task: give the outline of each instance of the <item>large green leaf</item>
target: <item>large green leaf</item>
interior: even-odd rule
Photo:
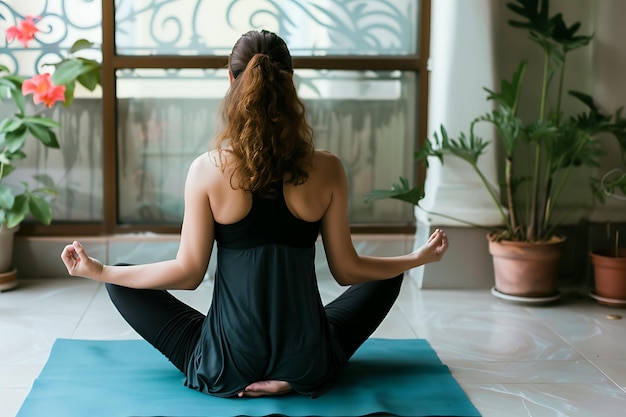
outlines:
[[[75,83],[68,83],[70,84],[66,84],[65,95],[64,105],[66,108],[70,106],[73,102],[74,98],[75,87]]]
[[[28,128],[29,132],[43,144],[47,147],[58,149],[60,146],[57,140],[56,135],[50,128],[34,123],[27,123]]]
[[[512,158],[516,149],[522,129],[522,121],[516,117],[512,110],[509,107],[503,106],[500,111],[495,110],[490,113],[481,116],[476,120],[492,123],[497,128],[501,141],[504,146],[505,154],[508,158]]]
[[[81,50],[90,48],[95,44],[85,39],[78,39],[78,40],[74,42],[74,43],[70,49],[70,53],[73,54]]]
[[[23,94],[21,91],[21,83],[8,79],[8,77],[0,77],[0,99],[4,100],[9,99],[16,103],[21,114],[25,113],[23,108],[24,100]]]
[[[96,68],[84,73],[77,78],[78,82],[90,91],[94,91],[96,87],[100,84],[101,80],[101,74],[99,68]]]
[[[82,58],[78,58],[88,70],[87,70],[80,76],[77,79],[78,82],[90,91],[93,91],[97,86],[101,84],[101,65],[96,61],[88,59]]]
[[[11,97],[10,97],[16,105],[19,111],[19,113],[23,115],[25,112],[25,99],[21,89],[23,82],[25,78],[20,76],[14,75],[8,75],[0,78],[0,82],[9,89]],[[8,98],[7,96],[2,98]]]
[[[31,116],[29,117],[25,117],[25,121],[26,120],[31,123],[35,124],[52,128],[57,128],[61,127],[60,123],[57,122],[51,119],[46,117],[36,116]]]
[[[46,200],[39,196],[35,194],[30,194],[29,203],[29,209],[32,215],[40,222],[48,226],[51,222],[52,216],[52,211],[50,206]]]
[[[441,152],[442,157],[443,153],[449,153],[467,162],[473,166],[476,166],[479,158],[483,153],[489,142],[485,142],[482,138],[475,135],[473,131],[476,120],[471,124],[469,136],[462,132],[457,140],[449,137],[446,130],[443,126],[440,127],[441,137],[435,132],[432,140],[434,144],[433,148],[438,148]],[[439,158],[443,161],[443,157]]]
[[[12,209],[7,212],[6,217],[6,223],[8,228],[12,228],[16,226],[23,221],[27,214],[29,209],[29,198],[25,195],[18,195],[15,199],[15,203]]]
[[[406,178],[400,177],[400,183],[393,183],[391,191],[382,189],[373,190],[366,196],[365,202],[368,203],[375,200],[388,199],[395,199],[410,203],[414,205],[419,205],[419,201],[424,197],[424,192],[422,188],[417,187],[411,188]]]
[[[12,153],[17,151],[23,147],[26,137],[27,129],[26,125],[22,125],[21,127],[14,131],[7,132],[5,135],[6,147],[7,151]]]
[[[12,118],[7,118],[1,121],[0,124],[0,132],[13,132],[15,131],[24,125],[24,120],[20,118],[14,117]]]
[[[10,188],[0,185],[0,208],[5,209],[10,209],[14,206],[15,197],[12,190]]]
[[[509,24],[513,27],[521,28],[536,32],[545,37],[549,37],[555,22],[549,18],[549,0],[516,0],[515,2],[507,4],[507,7],[521,18],[523,20],[509,20]]]
[[[527,61],[522,61],[513,75],[512,80],[510,81],[503,79],[500,86],[500,92],[496,93],[486,88],[483,89],[489,93],[487,100],[493,100],[501,106],[511,109],[512,113],[516,114],[521,91],[522,83],[527,66]]]
[[[74,59],[69,59],[58,64],[52,77],[53,83],[57,85],[66,85],[72,83],[82,74],[90,70],[92,68],[88,65],[85,65],[82,60]]]
[[[17,150],[13,152],[9,152],[8,149],[6,152],[0,153],[0,163],[6,164],[10,164],[13,162],[11,161],[21,160],[25,159],[26,155],[25,154],[22,150]],[[5,169],[6,171],[6,166]]]
[[[38,174],[33,177],[39,182],[39,183],[46,187],[50,188],[54,188],[55,184],[54,185],[54,180],[49,175],[45,174]]]
[[[16,169],[13,165],[11,165],[4,161],[2,161],[3,167],[2,172],[0,176],[0,180],[1,180],[6,177],[12,172]]]

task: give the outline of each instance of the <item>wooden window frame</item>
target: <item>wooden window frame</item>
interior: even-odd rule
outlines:
[[[178,56],[168,55],[146,56],[115,55],[115,13],[113,1],[102,1],[102,91],[103,153],[103,220],[95,222],[54,222],[48,226],[32,222],[24,222],[20,228],[20,235],[31,236],[93,236],[129,233],[150,232],[164,234],[180,234],[180,226],[140,224],[118,224],[118,184],[116,160],[117,156],[116,78],[115,73],[118,69],[133,68],[161,69],[208,68],[226,68],[229,56]],[[427,135],[429,74],[427,68],[430,45],[430,26],[431,0],[421,0],[419,15],[419,54],[402,56],[293,56],[294,69],[371,70],[399,70],[416,72],[418,80],[418,100],[417,129],[415,137],[415,148],[422,145]],[[352,233],[372,234],[387,233],[414,233],[416,225],[412,222],[407,224],[392,225],[386,224],[351,224]],[[425,167],[417,166],[415,173],[414,183],[423,184],[425,177]]]

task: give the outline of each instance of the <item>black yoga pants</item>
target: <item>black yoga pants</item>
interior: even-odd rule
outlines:
[[[106,284],[106,288],[113,303],[123,317],[135,331],[162,353],[180,370],[186,374],[186,367],[200,334],[205,315],[179,300],[167,291],[155,290],[133,289],[112,284]],[[398,296],[403,278],[403,274],[391,279],[354,285],[325,307],[332,337],[336,338],[348,358],[352,356],[358,348],[376,329],[388,313]]]

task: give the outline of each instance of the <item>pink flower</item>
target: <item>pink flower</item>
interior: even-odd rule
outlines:
[[[22,92],[24,95],[33,94],[33,101],[35,104],[44,103],[49,109],[58,101],[65,102],[65,86],[57,86],[52,83],[50,73],[45,73],[43,74],[34,76],[30,79],[24,81],[22,85]]]
[[[20,42],[23,43],[24,47],[28,48],[28,42],[31,41],[39,30],[36,25],[36,20],[41,19],[38,17],[34,18],[31,16],[26,16],[25,20],[21,21],[18,25],[9,27],[6,32],[6,38],[8,43],[14,40],[12,39],[16,39]]]

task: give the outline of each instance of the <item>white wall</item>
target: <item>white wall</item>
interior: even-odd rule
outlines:
[[[608,112],[623,106],[626,107],[626,26],[623,21],[626,14],[626,1],[622,0],[594,0],[593,19],[595,36],[591,58],[594,66],[594,77],[592,85],[592,93],[597,100],[601,108]],[[622,222],[626,221],[626,200],[608,197],[606,205],[595,207],[591,215],[591,220],[598,221]],[[600,173],[604,173],[612,169],[626,170],[623,160],[619,157],[619,149],[613,138],[605,138],[609,151],[608,155],[604,158]]]

